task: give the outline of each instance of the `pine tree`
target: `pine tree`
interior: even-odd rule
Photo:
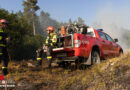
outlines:
[[[26,0],[28,1],[23,1],[24,11],[24,15],[28,23],[33,26],[33,35],[37,34],[36,33],[36,29],[35,31],[36,28],[35,23],[36,15],[36,11],[40,9],[38,5],[36,4],[38,3],[37,0]]]
[[[84,20],[80,17],[78,17],[78,24],[84,24]]]

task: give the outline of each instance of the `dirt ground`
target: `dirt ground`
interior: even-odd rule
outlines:
[[[101,62],[101,64],[96,65],[89,67],[84,67],[77,69],[74,64],[67,68],[63,68],[59,67],[55,64],[54,63],[52,69],[48,69],[47,67],[47,63],[48,62],[44,61],[42,66],[36,67],[35,68],[36,61],[25,61],[17,62],[11,61],[9,64],[9,74],[4,78],[7,80],[11,79],[11,80],[15,81],[15,87],[11,89],[14,90],[125,90],[130,90],[130,54],[126,54],[120,57],[106,60]],[[0,88],[0,90],[6,90],[6,88]]]

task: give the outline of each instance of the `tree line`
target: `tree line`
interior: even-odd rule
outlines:
[[[14,13],[13,10],[10,14],[7,10],[0,8],[0,19],[4,19],[3,18],[9,21],[9,23],[8,27],[6,31],[8,34],[10,38],[10,42],[8,42],[8,51],[10,56],[12,60],[17,60],[30,59],[35,58],[35,52],[38,48],[42,47],[43,42],[44,44],[45,38],[45,28],[49,26],[50,24],[55,26],[58,27],[59,23],[55,20],[51,18],[50,17],[49,13],[47,13],[43,11],[40,12],[42,13],[38,16],[36,13],[37,10],[41,8],[38,6],[37,5],[37,0],[25,0],[27,1],[23,1],[24,10],[22,13],[21,11]],[[43,31],[44,29],[44,33]],[[43,19],[45,20],[42,20]]]
[[[40,15],[37,15],[36,11],[40,9],[40,8],[37,4],[37,0],[24,0],[23,3],[24,9],[23,13],[22,11],[19,11],[15,13],[12,11],[10,14],[7,10],[0,8],[0,19],[6,19],[10,22],[9,23],[8,27],[6,31],[8,34],[10,38],[10,42],[8,42],[8,49],[9,55],[10,55],[12,60],[21,60],[26,59],[24,60],[35,58],[35,52],[38,48],[42,47],[43,44],[45,40],[46,36],[46,28],[49,26],[54,26],[56,30],[62,25],[67,25],[67,23],[72,23],[77,22],[79,24],[85,24],[83,19],[80,17],[78,17],[78,19],[74,21],[71,20],[71,18],[67,21],[69,22],[59,22],[51,18],[49,13],[42,10],[40,13]],[[129,43],[130,42],[130,38],[128,32],[127,35],[126,39]]]
[[[9,23],[8,27],[6,31],[8,34],[10,38],[10,42],[8,42],[8,51],[10,56],[12,60],[17,60],[30,59],[35,58],[35,52],[38,48],[42,47],[43,44],[45,40],[46,36],[46,28],[49,26],[53,26],[57,29],[56,30],[62,25],[66,25],[67,23],[65,23],[59,22],[51,18],[49,13],[42,10],[40,13],[40,15],[37,15],[36,11],[40,9],[40,7],[36,4],[38,3],[37,0],[24,0],[22,5],[24,6],[24,11],[19,11],[15,13],[12,11],[10,14],[7,10],[0,8],[0,19],[6,19],[10,22]],[[79,16],[77,23],[79,20],[80,24],[81,22],[84,23],[84,21]],[[72,19],[69,19],[69,23],[74,23],[70,20]],[[75,20],[74,22],[76,22]]]

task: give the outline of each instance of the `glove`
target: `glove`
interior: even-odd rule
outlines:
[[[8,72],[7,68],[3,68],[5,69],[2,69],[3,73],[3,75],[7,75],[8,73]]]

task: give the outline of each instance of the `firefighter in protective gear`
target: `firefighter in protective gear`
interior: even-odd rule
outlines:
[[[54,32],[54,28],[51,26],[50,25],[47,29],[48,36],[47,36],[45,44],[46,44],[47,48],[47,56],[48,64],[48,68],[51,68],[52,56],[52,51],[55,46],[56,48],[57,42],[57,37],[55,33]]]
[[[7,51],[7,46],[6,48],[7,42],[9,39],[7,36],[7,33],[4,32],[5,28],[7,27],[8,23],[6,19],[1,19],[0,22],[0,61],[3,60],[3,65],[2,70],[4,75],[7,75],[8,74],[8,70],[7,72],[8,68],[7,70],[9,59],[9,57]]]
[[[44,44],[43,47],[38,49],[37,51],[36,49],[37,62],[37,66],[41,66],[42,64],[42,57],[45,58],[45,56],[46,56],[44,52],[45,46]]]
[[[61,35],[61,36],[65,36],[66,34],[66,30],[65,26],[61,26],[61,33],[60,31]]]

